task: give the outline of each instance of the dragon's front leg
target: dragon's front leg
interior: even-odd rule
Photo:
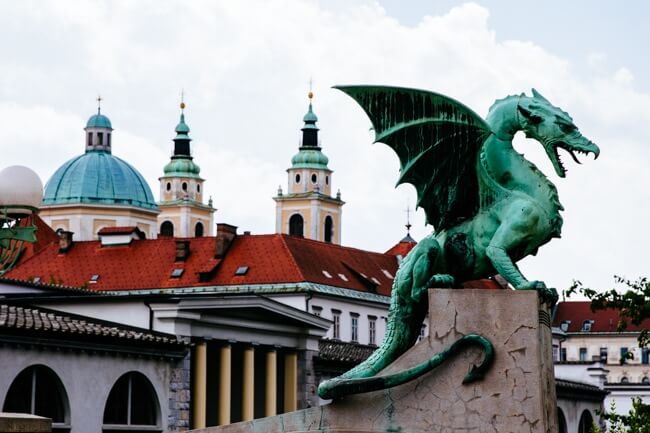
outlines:
[[[530,243],[539,235],[539,231],[543,229],[543,211],[533,204],[525,201],[517,201],[508,207],[500,225],[486,249],[486,254],[496,271],[518,290],[538,290],[544,301],[554,304],[558,298],[556,290],[548,287],[541,281],[530,281],[525,278],[513,261],[508,252],[518,249],[525,250],[532,250]]]

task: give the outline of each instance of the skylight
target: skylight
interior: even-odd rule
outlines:
[[[332,278],[332,276],[328,271],[324,270],[322,270],[323,275],[328,278]]]
[[[385,276],[390,279],[394,279],[394,277],[390,272],[385,269],[381,269]]]
[[[371,281],[378,285],[380,285],[381,284],[379,280],[377,278],[373,277],[371,277]]]
[[[347,277],[344,274],[340,273],[338,275],[342,280],[347,282],[348,281],[349,281]]]
[[[93,284],[97,283],[98,280],[100,276],[97,274],[93,274],[90,278],[89,283]]]
[[[182,268],[175,268],[177,269],[173,269],[171,275],[172,278],[179,278],[183,275],[184,271],[184,269]]]
[[[246,275],[249,269],[249,267],[247,266],[239,266],[235,272],[236,277],[237,276],[241,276]]]

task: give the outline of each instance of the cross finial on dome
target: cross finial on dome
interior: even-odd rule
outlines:
[[[102,98],[99,94],[97,98],[98,108],[98,114],[101,114],[101,104]]]
[[[310,105],[313,97],[313,93],[312,88],[313,81],[311,77],[310,76],[309,84],[309,88],[308,97],[310,101]]]
[[[184,102],[184,90],[183,88],[181,92],[181,96],[180,107],[182,111],[183,111],[186,106],[186,104]]]

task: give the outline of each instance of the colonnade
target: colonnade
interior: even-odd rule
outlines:
[[[297,410],[298,368],[298,359],[296,350],[279,349],[274,347],[236,344],[226,342],[209,344],[205,341],[199,341],[195,345],[192,355],[192,392],[191,401],[193,429],[204,428],[209,424],[224,425],[232,422],[252,420],[256,417],[277,415],[280,403],[282,412]],[[208,407],[209,402],[216,394],[216,407]],[[216,412],[216,420],[208,412]],[[210,365],[210,360],[215,360],[217,365]],[[207,421],[212,418],[212,422]]]

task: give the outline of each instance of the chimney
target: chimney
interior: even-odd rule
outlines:
[[[237,235],[237,227],[235,226],[223,223],[217,223],[216,245],[215,258],[223,258],[225,254],[229,248],[232,242]]]
[[[176,248],[175,261],[186,261],[190,254],[190,240],[176,240]]]
[[[65,253],[72,247],[73,243],[73,232],[64,230],[59,228],[56,232],[59,239],[59,253]]]

